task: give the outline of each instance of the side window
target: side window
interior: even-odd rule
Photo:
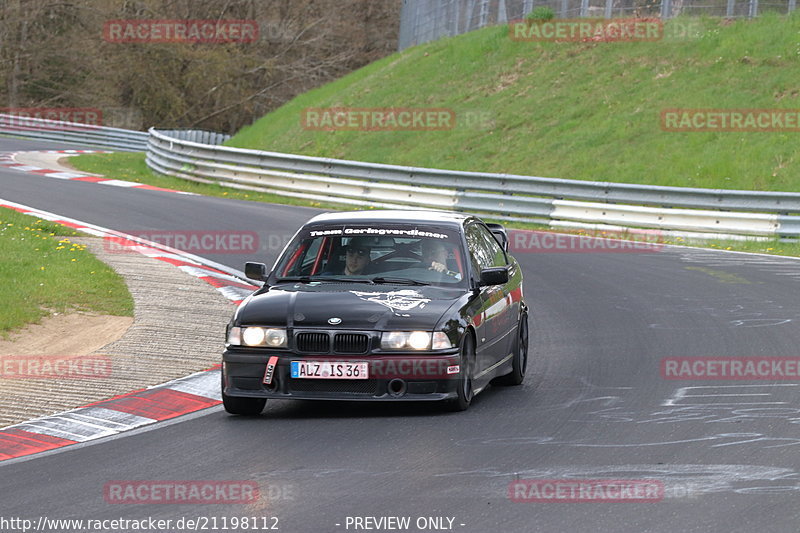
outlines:
[[[304,265],[315,259],[318,253],[321,244],[323,240],[321,239],[314,239],[310,244],[310,245],[306,251],[303,262]]]
[[[314,260],[319,249],[321,239],[305,239],[298,242],[294,248],[288,256],[288,259],[281,275],[288,276],[308,274]]]
[[[498,267],[507,265],[507,259],[503,250],[489,229],[481,225],[476,225],[479,231],[487,249],[487,252],[491,259],[491,264],[488,266]]]
[[[473,267],[477,274],[482,269],[491,267],[493,263],[492,253],[480,231],[480,226],[477,224],[472,224],[467,227],[466,238]]]

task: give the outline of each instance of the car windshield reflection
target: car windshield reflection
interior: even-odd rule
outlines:
[[[396,229],[392,231],[403,233],[422,233],[432,235],[420,237],[362,235],[360,228],[346,228],[351,235],[344,235],[344,228],[311,230],[299,235],[287,248],[276,269],[277,281],[324,282],[352,282],[377,284],[426,285],[444,285],[461,286],[466,278],[465,261],[460,242],[454,233],[439,229],[435,232],[421,232],[415,229]]]

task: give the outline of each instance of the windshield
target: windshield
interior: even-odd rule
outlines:
[[[350,226],[316,227],[301,232],[287,248],[278,263],[275,273],[278,280],[329,281],[360,281],[372,283],[454,285],[462,285],[466,277],[464,256],[458,233],[440,228],[430,228],[406,225]]]

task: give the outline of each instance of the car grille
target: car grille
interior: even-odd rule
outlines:
[[[301,332],[296,334],[295,343],[297,351],[303,353],[307,353],[326,354],[331,352],[331,335],[326,332]],[[369,348],[369,335],[361,333],[336,333],[333,337],[333,352],[339,354],[363,354],[367,352]]]
[[[367,352],[369,339],[367,335],[354,333],[337,333],[334,338],[334,352],[338,353],[347,354],[345,353],[359,354]]]
[[[377,391],[377,381],[373,379],[361,380],[336,380],[324,379],[320,380],[312,379],[289,379],[289,386],[292,392],[311,392],[364,395],[374,396]]]
[[[326,333],[309,333],[300,333],[296,335],[296,346],[298,351],[312,353],[327,353],[330,349],[330,336]]]

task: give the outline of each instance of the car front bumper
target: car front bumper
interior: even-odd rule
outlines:
[[[437,401],[455,398],[460,375],[453,370],[461,363],[457,350],[433,354],[407,354],[348,356],[329,355],[319,356],[285,353],[258,353],[227,350],[223,353],[223,391],[227,396],[281,399],[376,401]],[[291,361],[306,361],[367,362],[369,371],[368,379],[327,379],[291,378]],[[264,379],[268,362],[271,356],[277,356],[277,361],[270,384],[265,384]]]

